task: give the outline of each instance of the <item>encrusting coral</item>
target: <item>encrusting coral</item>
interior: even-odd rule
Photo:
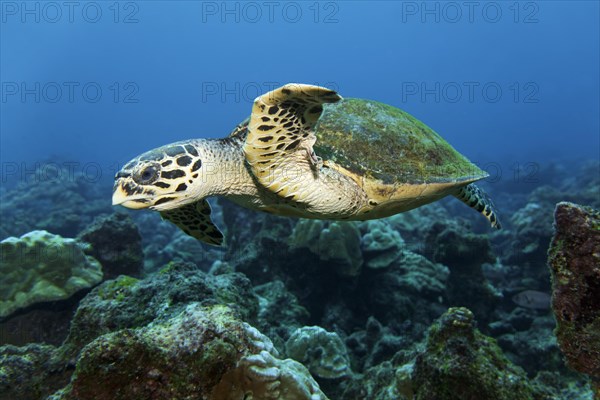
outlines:
[[[33,231],[18,238],[10,237],[0,242],[0,273],[2,280],[0,287],[0,317],[6,317],[18,310],[36,303],[67,299],[79,290],[91,287],[100,282],[103,276],[102,268],[99,262],[92,257],[85,255],[82,246],[74,239],[64,238],[45,231]]]
[[[308,326],[297,329],[291,336],[287,341],[285,346],[287,355],[293,359],[301,362],[308,367],[309,371],[315,375],[322,378],[339,378],[345,376],[350,373],[350,363],[346,348],[340,337],[335,332],[329,332],[322,328],[317,326]]]
[[[340,275],[352,277],[360,274],[363,258],[360,248],[361,236],[356,223],[352,222],[328,222],[317,220],[300,220],[296,225],[290,240],[290,246],[292,249],[303,248],[307,248],[313,253],[319,256],[320,260],[329,262],[336,270]]]
[[[399,233],[391,227],[391,225],[386,220],[374,220],[361,223],[361,230],[365,232],[362,238],[361,246],[364,253],[366,261],[365,263],[367,267],[376,269],[381,268],[386,268],[399,258],[402,252],[404,246],[404,242]]]

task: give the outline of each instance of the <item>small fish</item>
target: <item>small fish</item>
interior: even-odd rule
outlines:
[[[551,305],[551,296],[547,293],[534,290],[526,290],[519,293],[512,297],[512,301],[518,305],[522,307],[534,309],[545,310],[549,309]]]

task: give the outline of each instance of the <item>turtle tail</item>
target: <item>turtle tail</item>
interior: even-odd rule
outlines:
[[[473,208],[485,216],[490,221],[492,228],[500,229],[501,225],[499,221],[497,212],[493,203],[487,194],[475,184],[469,184],[459,189],[455,196],[457,198],[472,208]]]

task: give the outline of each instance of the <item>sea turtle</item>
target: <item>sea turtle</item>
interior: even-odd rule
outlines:
[[[134,209],[148,208],[159,211],[162,216],[182,229],[185,233],[209,244],[221,245],[224,237],[210,219],[211,210],[206,198],[213,196],[223,196],[244,207],[284,216],[337,220],[367,220],[390,216],[452,195],[483,214],[495,228],[501,228],[494,206],[485,193],[473,183],[489,175],[461,155],[431,129],[404,111],[375,101],[359,99],[343,99],[334,91],[322,87],[303,84],[287,84],[255,99],[250,117],[238,125],[228,137],[221,139],[195,139],[178,142],[149,151],[133,159],[116,174],[112,203]]]

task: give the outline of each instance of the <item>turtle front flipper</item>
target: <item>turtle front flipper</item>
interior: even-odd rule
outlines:
[[[475,184],[469,184],[459,189],[455,196],[470,207],[473,208],[485,216],[490,221],[492,228],[500,229],[501,225],[499,221],[497,212],[493,203],[487,194]]]
[[[211,212],[211,208],[206,199],[180,207],[160,212],[161,216],[165,219],[171,222],[183,230],[186,234],[206,243],[213,245],[220,246],[223,242],[223,235],[210,218]]]
[[[323,111],[323,104],[338,102],[341,98],[336,92],[322,87],[298,84],[289,84],[260,96],[255,100],[243,149],[247,163],[258,184],[277,195],[279,200],[275,205],[278,214],[293,216],[317,216],[324,219],[342,219],[353,218],[363,210],[367,210],[368,198],[362,187],[333,162],[321,160],[314,152],[313,147],[317,139],[314,129]]]
[[[313,151],[313,146],[316,141],[314,128],[323,110],[322,104],[337,102],[342,98],[334,91],[322,87],[302,84],[288,84],[257,98],[254,103],[248,127],[248,134],[244,147],[246,158],[254,174],[260,183],[283,197],[288,196],[293,190],[290,181],[299,178],[311,170],[316,175],[320,161]]]
[[[228,138],[240,139],[245,140],[246,134],[247,134],[248,126],[250,119],[251,118],[246,118],[245,120],[238,124],[228,136]]]

